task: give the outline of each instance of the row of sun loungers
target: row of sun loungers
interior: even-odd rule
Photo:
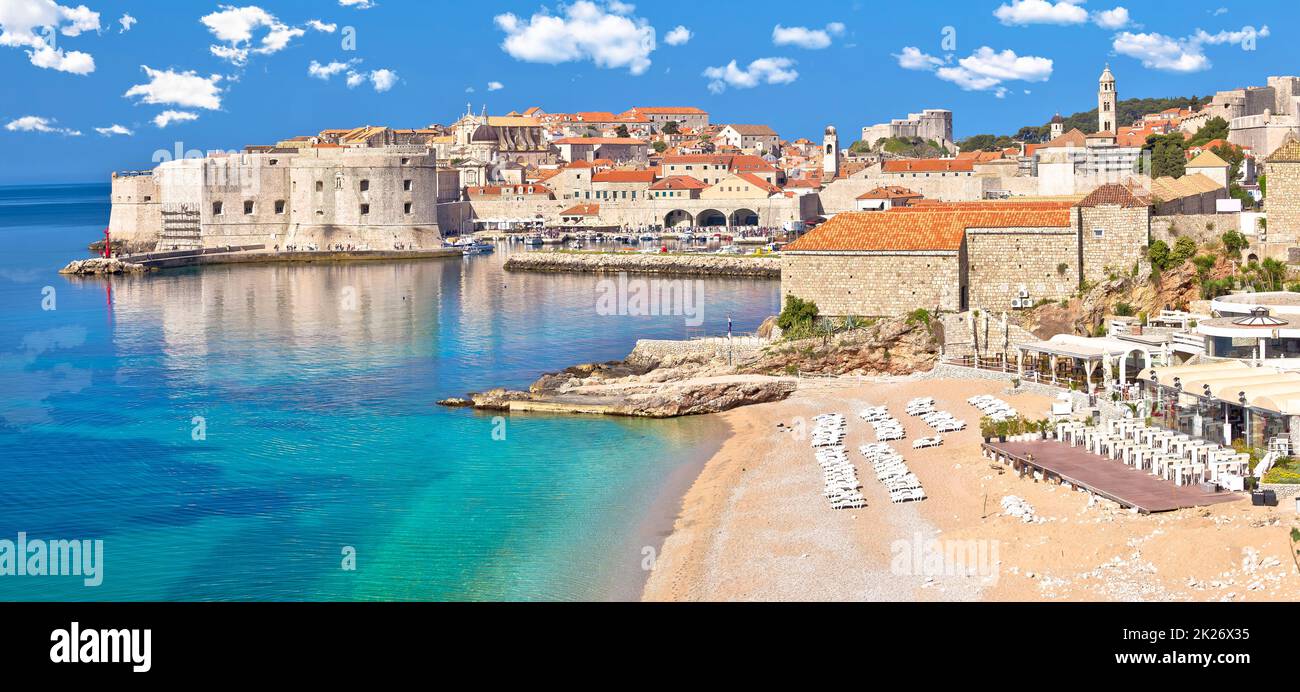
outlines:
[[[924,397],[910,400],[905,408],[909,415],[919,417],[928,425],[937,432],[953,432],[964,430],[967,424],[964,420],[957,419],[949,412],[935,409],[935,399],[929,397]],[[923,439],[927,444],[913,444],[914,448],[920,448],[926,446],[936,446],[942,443],[942,439],[938,436]]]
[[[1019,415],[1017,410],[1002,400],[991,395],[980,395],[968,398],[967,403],[980,410],[986,416],[997,422],[1008,420]]]
[[[854,466],[849,460],[843,442],[846,432],[847,420],[843,415],[831,413],[814,417],[815,425],[812,436],[816,459],[823,472],[824,484],[824,494],[830,503],[831,509],[847,509],[866,507],[866,501],[861,492],[861,485]]]
[[[873,426],[877,440],[881,442],[899,440],[906,438],[906,433],[901,423],[890,414],[886,406],[864,408],[858,415]]]
[[[892,503],[922,500],[926,497],[920,481],[908,467],[903,457],[887,443],[880,442],[861,446],[859,450],[871,465],[878,479],[888,492]]]

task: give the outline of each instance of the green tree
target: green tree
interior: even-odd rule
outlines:
[[[1228,121],[1221,117],[1216,116],[1207,121],[1193,136],[1187,143],[1190,146],[1200,146],[1216,139],[1227,139],[1229,135],[1229,125]]]
[[[663,134],[674,135],[679,133],[678,124],[674,121],[668,121],[663,125],[662,132]]]
[[[616,136],[622,138],[629,138],[630,134],[628,129],[626,125],[621,124],[616,127]]]
[[[1169,267],[1176,267],[1181,265],[1195,254],[1197,248],[1194,240],[1186,235],[1177,240],[1172,251],[1169,256]]]
[[[667,150],[668,146],[665,142],[661,141],[655,141],[652,146],[656,152],[661,154]]]
[[[1232,258],[1239,258],[1241,251],[1249,246],[1248,239],[1242,234],[1234,230],[1230,230],[1221,235],[1221,240],[1228,256]]]
[[[1167,243],[1162,240],[1156,240],[1149,246],[1147,254],[1149,261],[1154,271],[1161,272],[1165,270],[1169,265],[1170,249]]]
[[[814,301],[807,301],[792,295],[787,295],[784,308],[777,319],[777,324],[788,337],[795,338],[807,335],[811,333],[819,311]]]

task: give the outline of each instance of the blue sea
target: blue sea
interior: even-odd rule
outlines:
[[[728,316],[745,332],[778,310],[779,286],[767,280],[705,280],[702,325],[691,328],[683,317],[597,315],[595,275],[508,274],[501,269],[504,254],[417,262],[214,267],[108,279],[63,278],[56,271],[101,237],[109,215],[107,184],[0,188],[0,540],[103,540],[102,584],[91,587],[75,576],[0,576],[0,600],[583,600],[634,598],[685,487],[726,431],[713,417],[652,421],[591,417],[495,416],[434,406],[437,400],[495,386],[525,387],[541,374],[579,363],[621,359],[640,338],[671,338],[724,333]]]

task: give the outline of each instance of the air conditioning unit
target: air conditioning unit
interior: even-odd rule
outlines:
[[[1011,307],[1014,309],[1020,309],[1023,307],[1021,298],[1014,298],[1011,302]]]
[[[1027,289],[1022,288],[1019,292],[1019,297],[1022,299],[1026,299],[1029,297],[1029,293]]]

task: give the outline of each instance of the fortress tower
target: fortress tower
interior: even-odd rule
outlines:
[[[1098,104],[1099,132],[1116,132],[1118,127],[1117,120],[1117,107],[1118,97],[1116,89],[1116,79],[1107,65],[1099,80]]]

